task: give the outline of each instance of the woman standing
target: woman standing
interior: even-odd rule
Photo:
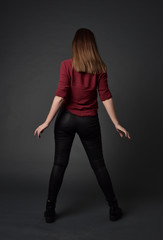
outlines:
[[[56,213],[55,211],[57,196],[61,186],[66,168],[68,164],[72,144],[76,133],[78,134],[86,152],[91,166],[94,172],[100,187],[110,208],[110,221],[118,220],[123,214],[122,209],[118,206],[118,201],[114,192],[110,176],[105,163],[103,155],[100,124],[99,122],[98,113],[97,90],[99,94],[100,99],[103,103],[107,112],[120,136],[123,137],[123,133],[125,133],[125,137],[131,139],[128,131],[119,124],[115,113],[111,91],[108,86],[107,77],[107,68],[100,56],[97,46],[94,34],[91,30],[85,28],[81,28],[76,31],[72,44],[72,58],[61,61],[60,72],[60,79],[50,111],[44,123],[37,127],[33,135],[37,134],[40,139],[40,134],[46,129],[57,113],[57,117],[54,126],[55,148],[55,153],[53,167],[50,175],[48,193],[44,215],[46,222],[54,222],[56,218]]]

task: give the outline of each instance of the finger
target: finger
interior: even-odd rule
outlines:
[[[123,130],[124,135],[126,138],[126,132],[127,131]]]
[[[122,131],[118,129],[117,131],[118,131],[121,137],[123,137],[123,135]]]
[[[123,135],[122,132],[119,132],[122,139]]]
[[[38,130],[38,128],[36,128],[35,132],[35,136]]]
[[[128,131],[126,131],[126,137],[130,136],[129,135]]]
[[[127,132],[127,137],[130,139],[131,138],[129,132]]]

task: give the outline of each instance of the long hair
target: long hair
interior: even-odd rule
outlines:
[[[86,28],[81,28],[76,31],[74,38],[72,42],[72,67],[78,72],[84,72],[92,74],[98,74],[102,72],[107,72],[107,67],[101,58],[98,49],[95,37],[92,31]]]

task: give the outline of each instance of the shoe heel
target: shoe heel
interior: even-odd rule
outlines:
[[[115,221],[119,219],[123,216],[123,212],[121,208],[119,207],[117,208],[110,208],[110,219],[111,221]]]

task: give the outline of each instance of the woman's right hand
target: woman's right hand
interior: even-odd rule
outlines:
[[[41,136],[40,134],[48,127],[48,125],[45,121],[44,123],[38,126],[34,132],[34,137],[37,133],[39,139]]]
[[[121,135],[119,136],[123,137],[123,133],[125,133],[125,137],[129,137],[127,138],[131,139],[129,132],[123,127],[119,124],[117,124],[115,125],[116,131]]]

